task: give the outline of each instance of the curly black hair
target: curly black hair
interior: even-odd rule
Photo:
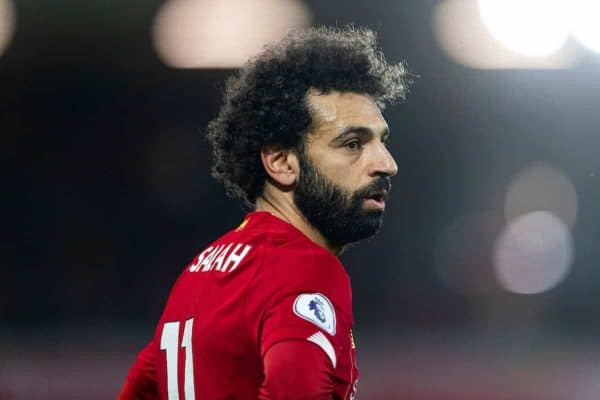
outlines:
[[[224,184],[228,195],[235,198],[240,198],[248,208],[252,209],[256,198],[262,194],[267,175],[262,165],[260,151],[263,145],[270,144],[301,150],[304,135],[311,127],[311,116],[306,101],[307,92],[313,88],[325,94],[330,91],[354,92],[371,95],[381,109],[388,103],[405,97],[409,83],[407,70],[402,63],[388,64],[383,55],[376,47],[376,35],[372,30],[350,26],[341,28],[317,27],[290,32],[282,41],[265,48],[261,54],[249,60],[243,68],[228,80],[225,89],[223,105],[218,116],[209,123],[206,136],[213,148],[214,160],[212,175]]]

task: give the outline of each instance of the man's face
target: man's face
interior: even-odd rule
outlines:
[[[388,127],[378,107],[370,96],[353,93],[331,92],[327,94],[311,92],[307,99],[313,118],[313,130],[306,136],[304,150],[300,152],[300,176],[294,192],[295,204],[309,222],[334,244],[342,246],[374,235],[381,228],[386,199],[391,187],[389,177],[397,174],[397,165],[385,145],[388,133]]]

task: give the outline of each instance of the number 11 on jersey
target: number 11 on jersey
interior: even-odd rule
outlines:
[[[179,400],[178,371],[178,360],[179,350],[178,345],[180,322],[169,322],[164,324],[161,339],[160,348],[165,351],[166,355],[168,400]],[[195,400],[193,365],[192,338],[193,317],[185,321],[181,347],[185,349],[184,378],[184,400]]]

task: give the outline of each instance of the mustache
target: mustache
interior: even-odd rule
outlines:
[[[369,196],[376,192],[384,190],[390,193],[392,185],[391,184],[390,177],[386,176],[387,177],[380,176],[372,182],[368,184],[364,187],[355,191],[354,196],[360,198]]]

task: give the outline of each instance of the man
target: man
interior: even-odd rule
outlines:
[[[381,113],[384,103],[405,97],[407,75],[402,64],[388,65],[375,46],[375,35],[371,31],[352,28],[315,28],[293,33],[252,60],[227,84],[224,103],[218,117],[209,124],[207,136],[213,147],[215,159],[212,175],[224,183],[229,195],[239,198],[256,211],[249,212],[241,224],[202,250],[185,269],[174,286],[152,340],[139,355],[122,390],[120,399],[354,399],[358,375],[352,331],[353,320],[349,277],[337,257],[347,245],[373,235],[380,229],[392,177],[398,168],[386,145],[389,129]]]

